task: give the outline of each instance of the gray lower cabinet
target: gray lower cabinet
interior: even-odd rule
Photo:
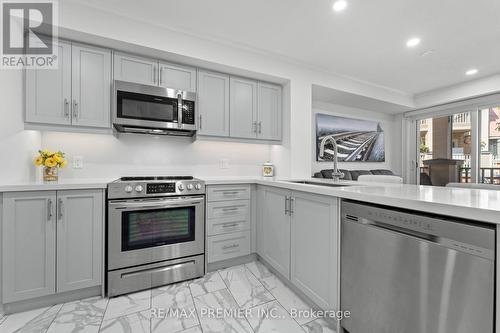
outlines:
[[[281,274],[288,279],[290,278],[290,218],[285,209],[285,200],[290,194],[289,190],[272,187],[259,187],[258,200],[257,206],[261,214],[257,231],[257,242],[258,254],[261,256]]]
[[[102,190],[70,190],[57,192],[57,200],[57,291],[62,292],[100,285],[102,273],[102,254],[103,206],[104,199]]]
[[[251,246],[251,214],[250,185],[244,184],[239,185],[211,185],[207,187],[206,229],[207,253],[207,263],[211,263],[249,255]]]
[[[102,239],[104,194],[102,190],[77,190],[73,191],[56,191],[18,192],[4,193],[2,220],[3,225],[2,262],[3,281],[2,302],[9,303],[72,290],[101,285],[102,253]]]
[[[230,88],[228,75],[199,70],[198,75],[198,110],[199,114],[198,127],[199,127],[198,134],[203,135],[208,135],[225,137],[229,136],[229,120],[230,116],[229,101]]]
[[[8,303],[48,295],[55,293],[56,249],[56,218],[55,214],[56,202],[56,191],[41,191],[35,192],[3,193],[2,262],[3,282],[2,291],[3,303]]]
[[[42,69],[26,70],[25,74],[26,100],[26,110],[25,114],[26,122],[33,123],[40,123],[48,125],[68,125],[80,127],[110,128],[111,90],[111,51],[106,49],[62,41],[55,43],[59,51],[58,62],[58,68],[53,70]]]
[[[323,309],[336,309],[337,289],[337,258],[338,212],[337,198],[333,197],[316,195],[302,192],[293,192],[291,206],[291,252],[290,281]]]
[[[257,227],[257,252],[262,258],[323,309],[336,309],[338,272],[337,273],[338,219],[338,199],[334,197],[323,196],[302,192],[293,191],[267,186],[259,186],[257,207],[260,212]]]

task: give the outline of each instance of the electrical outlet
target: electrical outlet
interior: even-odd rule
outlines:
[[[220,168],[223,169],[228,169],[229,167],[229,159],[223,158],[224,159],[220,159]]]
[[[73,169],[82,169],[83,167],[83,157],[81,156],[74,156],[73,159]]]

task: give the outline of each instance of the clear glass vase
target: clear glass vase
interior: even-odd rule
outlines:
[[[58,167],[44,167],[43,170],[43,181],[46,182],[57,182],[58,180]]]

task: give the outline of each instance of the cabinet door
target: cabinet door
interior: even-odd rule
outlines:
[[[58,48],[58,69],[30,69],[25,71],[26,103],[26,122],[50,124],[67,125],[71,124],[70,110],[71,96],[71,44],[60,41],[53,46]]]
[[[110,120],[111,72],[111,51],[95,47],[73,44],[72,51],[72,124],[77,126],[101,127],[106,128],[110,127]]]
[[[247,138],[257,138],[257,84],[255,81],[244,79],[231,77],[230,82],[230,137]]]
[[[2,250],[3,292],[3,303],[8,303],[48,295],[55,293],[56,247],[56,219],[55,215],[56,205],[56,191],[40,191],[38,192],[19,192],[3,193],[3,243]]]
[[[289,191],[271,187],[264,187],[262,192],[261,201],[261,217],[259,235],[262,238],[259,241],[260,247],[259,254],[271,265],[286,278],[290,278],[290,219],[289,215],[285,214],[285,199],[290,193]]]
[[[204,135],[225,136],[229,136],[229,76],[227,75],[212,73],[203,71],[199,71],[198,80],[198,100],[199,122],[199,134]]]
[[[114,53],[114,79],[142,84],[158,85],[158,61],[127,54],[118,53]]]
[[[337,210],[338,206],[336,198],[300,192],[294,192],[292,196],[291,240],[291,282],[308,296],[323,309],[336,309],[337,281],[337,232],[339,223]]]
[[[281,140],[282,120],[282,91],[281,86],[263,83],[258,83],[258,119],[257,130],[259,139],[272,140]]]
[[[185,91],[196,92],[196,68],[189,67],[175,64],[164,63],[160,63],[159,66],[160,76],[159,74],[160,80],[159,85],[167,88],[171,88]]]
[[[58,222],[57,231],[57,292],[62,292],[101,285],[101,281],[103,222],[103,190],[71,190],[57,192],[57,218]]]

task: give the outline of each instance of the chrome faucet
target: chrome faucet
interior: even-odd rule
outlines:
[[[327,141],[329,141],[332,143],[334,152],[333,159],[333,163],[334,165],[332,174],[332,178],[334,181],[338,181],[342,178],[344,177],[344,173],[340,172],[338,168],[338,147],[335,139],[331,136],[327,136],[322,139],[320,146],[320,149],[319,156],[323,158],[324,158],[325,148],[324,148]]]

